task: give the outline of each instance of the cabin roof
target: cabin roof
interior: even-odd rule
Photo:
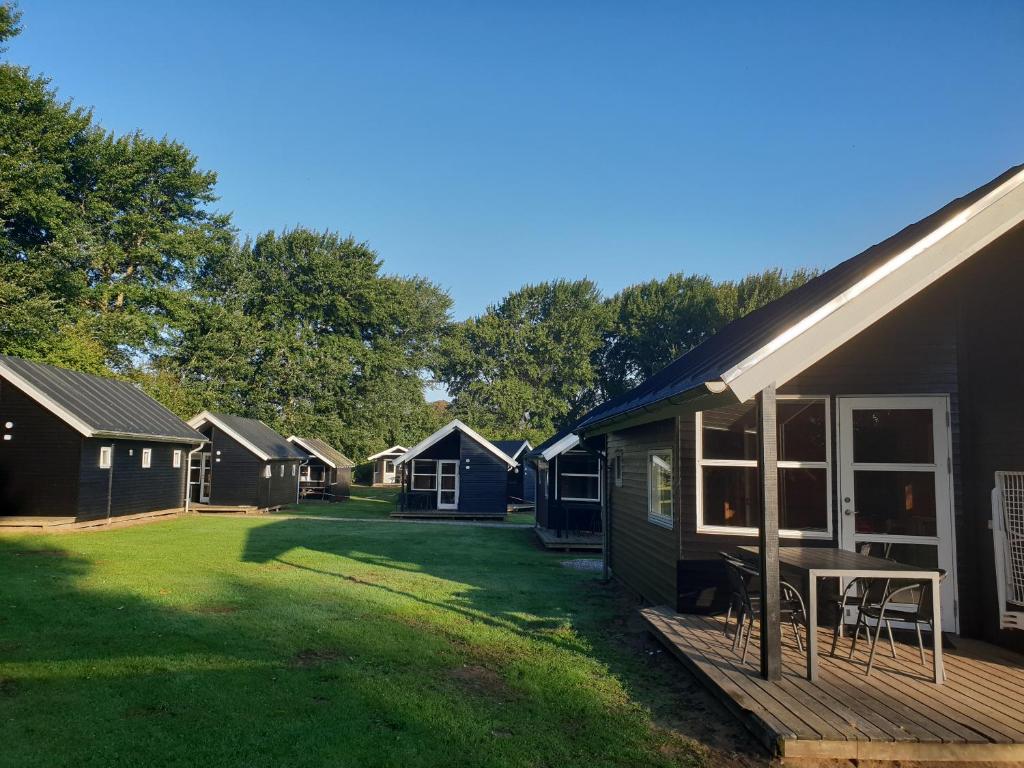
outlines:
[[[461,421],[455,419],[426,438],[396,460],[396,464],[402,464],[412,459],[453,432],[458,431],[465,435],[504,462],[510,467],[516,467],[518,462],[499,448],[493,443],[484,438]]]
[[[197,429],[207,424],[212,424],[222,430],[262,460],[291,459],[303,459],[307,456],[273,429],[259,419],[203,411],[189,420],[189,424]]]
[[[316,457],[333,468],[342,468],[354,466],[354,462],[325,442],[317,438],[308,438],[291,435],[288,440]]]
[[[399,445],[395,445],[385,450],[367,457],[366,461],[372,461],[379,458],[383,458],[391,456],[398,456],[405,453],[408,449],[406,447]]]
[[[628,421],[638,424],[666,416],[662,408],[673,402],[723,394],[743,402],[771,383],[781,384],[821,358],[1024,220],[1024,165],[1011,168],[993,180],[824,273],[773,302],[733,322],[631,390],[590,411],[575,428],[582,432],[598,431]]]
[[[0,376],[84,436],[154,440],[171,442],[202,443],[206,439],[173,413],[148,395],[139,387],[129,382],[73,371],[12,356],[0,355]]]
[[[507,455],[516,460],[520,459],[520,455],[524,450],[528,453],[532,448],[528,440],[521,440],[506,440],[490,441],[498,448]]]

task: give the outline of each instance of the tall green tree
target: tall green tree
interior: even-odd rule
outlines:
[[[175,405],[183,414],[207,407],[260,418],[281,430],[323,437],[357,459],[396,442],[414,442],[436,426],[436,412],[424,400],[425,371],[437,364],[441,332],[448,323],[449,296],[425,279],[382,275],[380,257],[363,242],[301,228],[278,234],[271,231],[206,261],[197,278],[195,297],[176,317],[181,330],[168,353],[159,357],[153,392],[179,391]]]
[[[588,280],[559,281],[526,286],[507,295],[501,302],[488,308],[485,313],[455,326],[445,340],[438,375],[452,397],[451,415],[460,417],[492,439],[525,438],[539,442],[596,404],[598,361],[604,331],[609,321],[609,312],[595,284]]]

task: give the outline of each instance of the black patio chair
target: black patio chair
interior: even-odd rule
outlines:
[[[861,626],[865,628],[867,637],[871,642],[866,675],[871,675],[877,643],[884,623],[888,633],[892,657],[896,659],[896,654],[891,625],[895,621],[913,624],[916,632],[921,664],[926,664],[921,628],[925,624],[933,634],[937,631],[932,613],[931,580],[919,580],[873,579],[872,588],[866,590],[858,611],[857,623],[848,658],[853,659]],[[878,582],[881,582],[881,600],[872,600],[872,594],[878,594]],[[872,637],[868,620],[875,621],[875,631]],[[945,580],[946,572],[940,569],[939,584]],[[908,600],[906,604],[892,605],[904,600]],[[902,585],[893,588],[893,580]]]
[[[736,610],[737,617],[736,628],[732,646],[734,652],[742,642],[742,653],[741,660],[745,662],[750,638],[756,614],[760,611],[761,596],[755,585],[760,579],[759,573],[744,563],[723,553],[731,591],[730,604],[726,620],[726,636],[728,636],[728,627],[732,612]],[[807,615],[803,599],[798,590],[790,583],[780,579],[780,619],[791,624],[798,649],[803,652],[803,643],[800,633],[800,626],[807,627]]]

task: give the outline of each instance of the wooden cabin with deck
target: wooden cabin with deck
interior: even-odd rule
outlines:
[[[366,461],[372,464],[372,487],[387,487],[401,485],[403,481],[403,472],[398,463],[399,458],[406,453],[408,449],[400,445],[396,445],[368,457]]]
[[[507,499],[509,508],[528,509],[535,504],[536,481],[534,464],[526,459],[533,448],[528,440],[497,440],[491,442],[498,448],[517,462],[517,467],[509,470],[507,478]]]
[[[399,509],[392,515],[398,517],[459,517],[503,519],[507,513],[508,473],[519,465],[516,461],[462,422],[456,419],[408,450],[398,461],[404,477],[403,491],[400,495]]]
[[[536,530],[538,538],[545,547],[559,549],[601,550],[603,545],[602,526],[602,500],[606,493],[605,475],[604,438],[600,436],[583,440],[571,430],[563,430],[547,440],[529,454],[529,462],[535,466]]]
[[[324,441],[317,438],[308,438],[292,435],[287,440],[306,454],[306,459],[299,467],[299,490],[300,500],[308,498],[330,501],[343,501],[349,498],[351,489],[353,461]]]
[[[204,443],[206,438],[131,383],[77,372],[9,356],[0,356],[0,527],[36,529],[70,527],[101,521],[176,512],[183,507],[189,453]]]
[[[652,629],[768,746],[787,756],[955,761],[1024,760],[1024,655],[1024,562],[1024,343],[1024,166],[1019,166],[724,329],[631,391],[593,410],[574,429],[585,438],[603,437],[608,455],[621,462],[621,482],[608,483],[609,563],[613,575],[653,606],[644,612]],[[841,613],[836,573],[855,574],[852,568],[800,566],[811,561],[871,564],[871,568],[918,569],[930,578],[910,585],[919,597],[889,604],[904,613],[883,623],[912,630],[890,650],[883,639],[872,671],[864,638],[856,649],[840,629],[863,613],[876,643],[887,611],[863,584],[880,584],[878,574],[856,585]],[[758,578],[753,660],[722,635],[728,605],[749,589],[745,577],[726,578],[746,561]],[[779,627],[787,610],[770,575],[781,573],[801,595],[802,617],[820,608],[821,625],[802,630],[803,646]],[[919,659],[912,628],[936,622],[947,640]],[[829,653],[834,627],[838,651]]]
[[[259,511],[278,508],[298,501],[299,487],[299,468],[308,455],[260,420],[204,411],[189,420],[189,425],[206,437],[209,443],[202,451],[193,456],[189,472],[190,506],[199,511]]]

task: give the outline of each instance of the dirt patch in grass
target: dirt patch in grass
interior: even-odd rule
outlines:
[[[463,665],[449,670],[448,675],[463,691],[469,694],[505,702],[511,701],[516,698],[515,694],[500,674],[486,667],[478,665]]]
[[[304,649],[293,656],[290,662],[291,666],[299,668],[307,668],[320,666],[326,664],[345,658],[346,655],[341,651],[336,649]]]

